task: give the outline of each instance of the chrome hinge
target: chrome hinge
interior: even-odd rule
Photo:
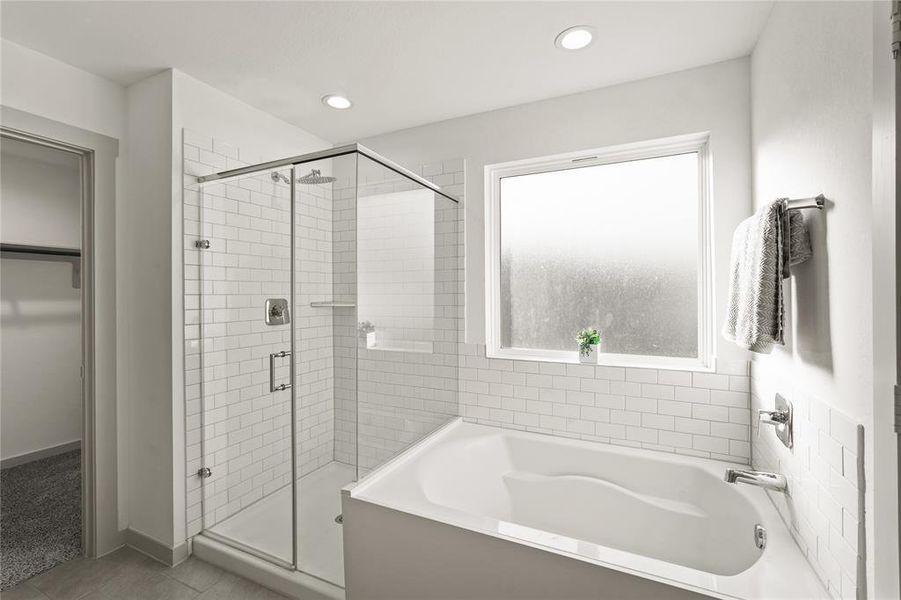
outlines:
[[[210,245],[210,241],[206,239],[201,239],[203,240],[196,240],[194,244],[195,248],[202,249],[209,249],[211,244]]]
[[[893,59],[897,59],[901,53],[901,0],[893,0],[892,3],[891,19],[892,27],[892,42],[891,47]]]
[[[203,479],[211,477],[212,473],[211,469],[206,467],[201,467],[203,468],[198,469],[197,474],[199,477]]]
[[[896,385],[894,388],[894,409],[895,417],[894,422],[895,428],[895,432],[901,434],[901,385]]]

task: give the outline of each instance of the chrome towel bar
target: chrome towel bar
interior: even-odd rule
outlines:
[[[797,199],[783,198],[779,199],[784,203],[786,210],[795,210],[813,208],[821,210],[825,207],[826,198],[822,193],[814,197],[803,198]]]

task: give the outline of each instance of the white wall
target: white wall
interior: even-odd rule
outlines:
[[[483,344],[485,333],[484,292],[484,166],[488,164],[709,130],[714,169],[714,228],[717,332],[724,315],[730,240],[735,225],[750,213],[749,62],[744,58],[677,73],[431,124],[362,140],[360,142],[404,165],[438,162],[452,156],[466,159],[466,342]],[[734,346],[718,340],[718,357],[728,360],[746,359],[746,354]]]
[[[129,459],[129,527],[172,548],[174,540],[172,531],[174,471],[172,459],[173,433],[171,385],[172,375],[172,342],[168,327],[172,320],[172,300],[171,263],[174,252],[171,231],[171,183],[172,72],[163,72],[128,87],[128,121],[130,150],[127,165],[128,201],[124,208],[122,235],[129,242],[120,246],[120,261],[129,280],[120,309],[123,331],[121,355],[129,375],[123,393],[123,401],[127,404]]]
[[[2,369],[0,373],[2,405],[0,458],[6,459],[79,441],[82,437],[81,332],[81,312],[80,291],[72,286],[72,264],[64,261],[38,261],[4,258],[0,267],[0,292],[2,296]]]
[[[81,307],[80,290],[72,286],[72,264],[67,261],[41,261],[4,258],[0,270],[0,293],[2,297],[2,363],[0,399],[2,406],[0,445],[0,458],[5,459],[82,440],[81,354]],[[3,143],[0,176],[0,218],[3,242],[73,248],[81,246],[81,190],[79,161],[75,155],[17,141],[7,141]]]
[[[0,104],[119,139],[124,141],[125,127],[125,89],[117,84],[52,58],[3,39],[0,48],[0,60],[2,64],[2,86],[0,90]]]
[[[896,266],[901,248],[897,240],[898,218],[896,170],[896,109],[895,62],[885,48],[891,45],[892,31],[885,21],[892,8],[888,2],[879,2],[873,9],[874,116],[873,121],[873,180],[874,328],[874,474],[872,485],[874,492],[873,520],[881,524],[873,534],[874,552],[873,561],[874,577],[871,586],[875,593],[886,597],[901,596],[901,561],[898,535],[901,531],[901,503],[899,499],[899,438],[894,429],[893,387],[901,374],[901,358],[898,354],[897,323],[899,308],[896,283]]]
[[[812,260],[795,269],[790,283],[786,283],[789,340],[769,356],[756,356],[752,366],[752,385],[763,406],[771,406],[773,392],[780,390],[802,406],[824,404],[826,415],[842,415],[865,427],[864,467],[866,475],[866,552],[867,581],[852,570],[839,576],[832,563],[836,550],[828,527],[836,528],[834,522],[813,517],[813,534],[819,538],[817,552],[810,557],[834,593],[849,593],[837,578],[847,577],[871,597],[897,597],[897,521],[874,516],[874,495],[891,493],[880,489],[883,482],[874,471],[874,395],[881,391],[874,388],[874,329],[892,325],[874,320],[874,252],[873,169],[874,27],[888,27],[888,3],[777,3],[754,51],[751,63],[754,206],[759,206],[780,196],[802,197],[822,192],[830,200],[826,211],[808,214],[814,252]],[[794,472],[829,456],[822,437],[819,448],[815,439],[809,455],[801,455],[799,450],[783,454],[781,468]],[[873,540],[884,535],[894,547],[895,565],[888,564],[888,578],[874,577],[875,550],[883,551]],[[842,463],[829,464],[832,470],[847,469],[855,457],[846,455]],[[838,431],[835,421],[827,432],[835,438]],[[888,53],[887,44],[875,48],[880,53]],[[881,395],[889,402],[890,388]]]
[[[77,156],[63,151],[56,151],[25,142],[10,140],[4,142],[2,148],[2,203],[3,217],[0,223],[0,238],[5,243],[11,243],[76,248],[81,247],[81,197],[80,164]]]

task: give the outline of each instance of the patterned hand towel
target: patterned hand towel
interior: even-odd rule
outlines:
[[[788,278],[790,274],[790,267],[801,263],[809,259],[812,255],[812,251],[809,238],[809,231],[806,223],[800,211],[796,210],[785,210],[784,205],[780,206],[783,229],[783,278]],[[777,202],[781,203],[786,199],[781,199]]]
[[[757,353],[769,353],[775,344],[784,344],[784,309],[782,280],[789,276],[789,266],[807,260],[811,255],[808,231],[802,216],[796,211],[786,211],[782,199],[765,206],[738,226],[733,237],[730,264],[730,282],[727,313],[722,335],[741,347]]]

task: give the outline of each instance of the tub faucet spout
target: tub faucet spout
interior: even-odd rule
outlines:
[[[787,485],[786,478],[781,474],[759,471],[728,468],[726,471],[724,479],[727,483],[743,483],[756,486],[775,491],[785,492]]]

